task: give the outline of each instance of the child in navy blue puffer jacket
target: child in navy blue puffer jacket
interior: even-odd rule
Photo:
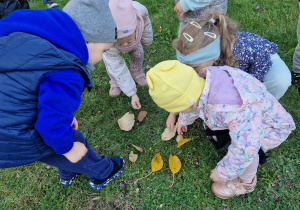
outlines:
[[[89,73],[93,65],[101,61],[103,52],[111,47],[116,40],[116,27],[108,6],[108,0],[70,0],[62,11],[58,9],[36,10],[20,10],[16,11],[0,21],[0,114],[0,168],[16,167],[38,161],[57,167],[61,178],[60,182],[65,185],[71,184],[78,174],[86,174],[90,179],[90,188],[99,189],[106,185],[110,180],[118,176],[124,170],[124,160],[119,157],[109,158],[105,156],[98,156],[89,146],[82,134],[77,130],[78,124],[73,114],[79,108],[81,100],[81,94],[85,87],[91,89],[92,83]]]

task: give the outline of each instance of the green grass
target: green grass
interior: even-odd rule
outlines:
[[[165,127],[165,123],[168,113],[157,107],[152,101],[148,94],[147,89],[137,89],[144,110],[149,112],[143,123],[136,124],[130,132],[120,131],[116,120],[129,111],[137,116],[138,112],[130,107],[130,98],[123,95],[117,98],[110,98],[108,94],[109,88],[108,78],[103,64],[99,64],[91,75],[95,87],[92,92],[84,92],[80,108],[75,115],[79,123],[79,130],[85,135],[91,146],[99,154],[104,154],[110,157],[122,155],[127,163],[124,172],[115,180],[100,191],[95,191],[88,187],[88,178],[83,175],[79,176],[72,186],[63,186],[59,184],[59,178],[55,168],[40,163],[36,163],[22,167],[0,170],[0,209],[157,209],[161,206],[166,209],[299,209],[300,187],[300,165],[299,160],[300,148],[299,144],[300,134],[299,129],[295,130],[283,144],[267,153],[271,156],[266,164],[258,167],[258,185],[253,193],[226,200],[217,199],[210,190],[211,182],[209,178],[210,172],[227,151],[218,151],[204,138],[201,122],[189,127],[189,131],[185,136],[194,139],[177,150],[175,140],[159,143],[153,146],[159,139]],[[297,44],[296,29],[299,10],[297,0],[229,0],[228,15],[239,23],[241,30],[256,33],[278,44],[279,54],[291,69],[293,50]],[[146,71],[160,61],[176,58],[175,53],[171,46],[171,41],[177,37],[178,20],[173,11],[174,4],[173,0],[140,0],[149,10],[154,32],[154,41],[152,45],[144,48],[145,54],[144,67]],[[294,87],[290,87],[287,93],[280,101],[287,110],[293,117],[297,127],[300,126],[300,96]],[[147,174],[151,171],[150,163],[155,154],[155,149],[160,150],[164,161],[163,169],[134,184],[135,180]],[[168,186],[172,183],[172,174],[168,166],[168,159],[170,154],[177,155],[182,163],[182,168],[175,176],[175,183],[172,189]],[[133,164],[127,158],[131,150],[137,153],[129,143],[142,147],[145,151],[139,154],[138,160]],[[46,8],[42,0],[32,0],[30,4],[32,9],[42,9]],[[61,9],[67,1],[56,0]],[[258,5],[264,9],[260,12],[254,8]],[[161,34],[156,30],[161,26]]]

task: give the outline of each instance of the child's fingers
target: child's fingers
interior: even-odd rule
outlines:
[[[166,126],[172,130],[173,132],[174,128],[174,124],[171,122],[167,121],[166,124]]]
[[[138,109],[141,109],[141,105],[138,101],[137,104]]]
[[[183,126],[185,127],[182,127],[183,132],[187,132],[187,126]]]
[[[132,104],[133,108],[136,109],[141,109],[141,107],[140,103],[136,102]]]
[[[177,127],[179,126],[177,126],[176,130],[179,135],[181,131],[182,130]]]
[[[78,128],[78,123],[75,117],[74,116],[73,121],[71,125],[74,130],[77,130]]]
[[[179,11],[177,14],[178,14],[178,18],[181,19],[183,16],[184,12]]]
[[[183,134],[182,129],[182,127],[177,125],[177,129],[176,127],[177,131],[177,133],[182,135]]]

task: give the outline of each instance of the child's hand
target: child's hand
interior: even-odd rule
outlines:
[[[179,1],[174,8],[175,13],[177,13],[179,19],[181,19],[184,13],[184,12],[180,4],[180,1]]]
[[[174,126],[176,119],[176,115],[177,117],[178,113],[170,113],[168,117],[166,122],[166,126],[172,130],[174,130]]]
[[[187,132],[187,126],[184,126],[177,122],[176,127],[178,135],[179,134],[183,135],[183,132]]]
[[[78,128],[78,123],[75,117],[74,117],[71,125],[74,130],[77,130]]]
[[[83,143],[79,142],[74,142],[72,149],[67,153],[63,154],[69,161],[73,163],[77,163],[79,161],[84,157],[87,152],[87,149]]]
[[[141,105],[139,101],[139,99],[137,95],[138,94],[136,94],[132,96],[131,99],[131,104],[134,109],[141,109]]]
[[[211,172],[210,179],[215,182],[220,182],[225,183],[223,181],[218,178],[215,172],[215,170],[214,168]]]

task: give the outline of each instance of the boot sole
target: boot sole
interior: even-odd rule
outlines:
[[[124,158],[123,160],[123,166],[118,172],[108,179],[103,183],[100,185],[95,185],[91,180],[89,184],[89,185],[92,189],[97,190],[102,189],[104,187],[110,182],[117,177],[122,173],[124,169],[125,163]]]
[[[240,195],[235,195],[228,197],[229,196],[223,197],[221,196],[223,195],[221,195],[213,189],[212,185],[213,186],[212,184],[211,189],[212,191],[215,195],[216,196],[219,198],[223,199],[227,199],[238,196]],[[244,194],[250,193],[254,191],[255,188],[252,189],[252,190],[245,193]],[[242,193],[241,195],[243,195]]]

